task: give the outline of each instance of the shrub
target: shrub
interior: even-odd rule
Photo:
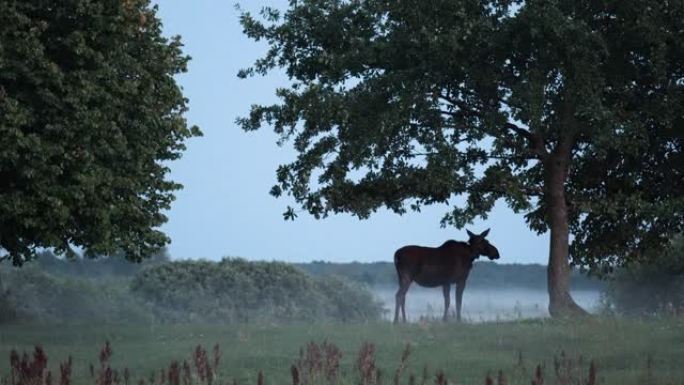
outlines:
[[[10,295],[10,291],[5,288],[3,284],[2,274],[0,271],[0,324],[10,321],[14,320],[16,316],[16,306]]]
[[[606,305],[611,309],[623,314],[636,315],[652,315],[684,311],[684,237],[679,237],[673,241],[670,248],[664,252],[650,257],[646,260],[619,270],[610,281],[606,291]]]
[[[7,287],[7,293],[5,301],[10,304],[17,317],[41,321],[62,322],[85,321],[112,321],[119,322],[150,319],[132,297],[128,288],[128,280],[118,279],[108,279],[92,280],[83,278],[65,277],[56,276],[45,272],[35,266],[25,266],[21,268],[12,268],[4,270],[0,274],[4,273],[1,279]]]
[[[381,305],[373,300],[369,292],[336,279],[314,280],[302,271],[291,265],[278,262],[250,262],[240,259],[225,259],[218,263],[203,261],[179,261],[146,268],[136,275],[131,284],[132,291],[146,302],[150,309],[162,320],[181,322],[203,321],[212,322],[255,322],[332,320],[356,321],[380,318]]]
[[[315,279],[315,285],[317,290],[321,292],[326,299],[326,314],[333,319],[342,321],[369,320],[378,318],[381,310],[378,307],[370,291],[358,284],[348,282],[341,278],[334,276],[327,276]]]

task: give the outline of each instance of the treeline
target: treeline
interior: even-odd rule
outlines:
[[[374,299],[371,290],[375,287],[396,287],[396,270],[391,262],[358,263],[339,263],[316,261],[310,263],[254,262],[229,258],[219,262],[197,261],[171,261],[167,253],[163,251],[140,263],[130,263],[119,257],[65,260],[47,252],[41,253],[38,259],[20,268],[13,268],[7,263],[0,264],[0,322],[11,320],[65,321],[92,320],[120,322],[294,322],[327,320],[355,322],[380,319],[383,306]],[[604,281],[589,277],[577,271],[572,272],[573,289],[603,290],[605,310],[616,313],[637,315],[671,313],[684,314],[684,241],[679,236],[666,252],[650,255],[640,263],[617,271]],[[514,287],[546,291],[546,266],[531,264],[501,264],[485,261],[475,263],[468,283],[469,287],[495,290]]]
[[[106,256],[99,256],[96,258],[86,258],[79,256],[72,259],[67,259],[55,256],[51,251],[44,251],[37,254],[37,258],[25,266],[27,268],[32,268],[58,276],[84,278],[130,277],[145,267],[166,263],[171,261],[170,255],[164,247],[158,253],[154,254],[138,263],[128,261],[120,255]],[[6,270],[9,266],[5,265]]]
[[[467,286],[488,289],[509,288],[514,287],[546,291],[547,285],[546,266],[538,264],[502,264],[486,261],[477,261],[470,274]],[[397,286],[397,274],[393,262],[382,262],[362,263],[358,262],[346,263],[339,263],[320,261],[296,264],[298,267],[306,271],[313,276],[341,276],[353,281],[370,286]],[[576,270],[572,272],[572,289],[583,290],[581,289],[599,290],[603,288],[604,282],[588,276]]]
[[[42,252],[37,259],[28,265],[54,275],[87,278],[130,277],[147,267],[170,262],[170,258],[165,249],[140,263],[131,263],[117,256],[94,259],[79,258],[67,261],[56,257],[50,252]],[[492,289],[513,287],[546,290],[546,266],[538,264],[502,264],[486,261],[476,261],[468,281],[469,287],[488,288]],[[367,263],[357,262],[343,263],[320,261],[315,261],[308,263],[296,263],[292,265],[314,277],[334,276],[347,281],[368,286],[396,286],[397,282],[396,270],[392,262],[371,262]],[[574,289],[600,289],[604,287],[604,282],[575,270],[572,274],[572,284]]]

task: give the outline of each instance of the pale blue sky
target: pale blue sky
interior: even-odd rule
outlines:
[[[275,134],[268,129],[245,134],[234,122],[236,117],[247,114],[251,104],[275,102],[274,91],[277,86],[287,84],[287,79],[280,75],[240,80],[236,76],[239,69],[248,66],[265,51],[265,45],[253,42],[242,34],[233,2],[223,0],[160,0],[160,13],[166,35],[181,34],[185,47],[185,52],[192,56],[188,73],[178,77],[190,102],[189,121],[201,127],[205,136],[188,141],[188,148],[182,159],[171,164],[171,178],[184,185],[168,214],[169,221],[162,229],[173,239],[168,251],[175,258],[219,259],[224,256],[238,256],[250,259],[297,261],[325,260],[332,261],[391,261],[395,249],[407,244],[437,246],[447,239],[462,240],[466,238],[465,230],[439,228],[439,221],[449,207],[445,206],[425,207],[421,213],[411,213],[401,216],[382,210],[368,220],[361,221],[349,215],[337,215],[318,221],[302,212],[294,222],[282,220],[282,212],[290,202],[285,198],[275,199],[267,193],[275,181],[275,171],[278,165],[292,160],[295,154],[291,147],[277,147]],[[513,214],[502,201],[485,221],[479,221],[467,228],[477,232],[491,226],[490,241],[500,249],[502,263],[547,263],[548,235],[538,236],[526,227],[522,215]],[[239,3],[244,9],[257,11],[261,6],[282,3],[252,0]]]

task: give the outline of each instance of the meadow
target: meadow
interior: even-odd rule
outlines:
[[[385,322],[342,324],[335,323],[238,325],[162,324],[154,323],[130,325],[98,324],[40,324],[20,323],[3,325],[0,332],[0,379],[9,384],[10,364],[9,359],[11,350],[31,353],[37,343],[43,347],[48,357],[48,369],[59,374],[59,363],[73,357],[71,383],[75,385],[100,383],[91,372],[91,365],[99,368],[98,357],[106,340],[114,350],[109,365],[120,372],[127,371],[133,384],[160,384],[172,361],[195,363],[196,348],[199,344],[211,355],[217,343],[220,355],[213,384],[258,384],[260,371],[262,384],[293,384],[291,369],[303,355],[298,367],[306,366],[308,342],[321,344],[325,341],[338,348],[341,355],[333,383],[346,384],[364,383],[359,370],[359,350],[367,343],[373,344],[374,353],[369,357],[368,344],[362,360],[381,376],[365,383],[394,384],[397,367],[402,369],[400,384],[487,384],[487,375],[494,384],[540,384],[538,377],[533,383],[539,365],[546,384],[684,384],[684,321],[681,317],[644,320],[594,317],[581,320],[565,321],[542,319],[481,323],[423,322],[395,325]],[[588,378],[592,361],[597,375],[593,381]],[[301,384],[306,384],[305,373],[299,372]],[[319,361],[326,350],[317,350]],[[408,356],[401,360],[408,345]]]

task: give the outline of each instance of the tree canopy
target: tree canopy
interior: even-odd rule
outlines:
[[[684,159],[681,152],[684,120],[684,1],[552,1],[468,0],[346,1],[292,0],[285,11],[265,7],[259,18],[245,11],[240,18],[247,37],[268,42],[268,52],[238,76],[262,75],[281,67],[292,82],[290,87],[276,90],[281,102],[271,105],[254,105],[248,116],[237,120],[246,131],[270,124],[283,142],[291,141],[298,153],[296,160],[279,167],[272,195],[290,194],[302,208],[318,218],[347,211],[364,219],[383,206],[400,214],[430,204],[451,204],[441,223],[461,227],[479,216],[485,218],[497,200],[504,199],[514,211],[524,213],[529,227],[540,233],[551,230],[549,278],[551,303],[572,303],[567,294],[568,256],[576,263],[600,271],[641,256],[646,248],[661,247],[684,225]],[[288,207],[285,218],[293,218],[296,210]],[[459,205],[457,197],[467,197],[465,205]]]
[[[168,243],[168,237],[157,228],[167,220],[163,212],[174,198],[173,192],[182,186],[167,179],[168,162],[180,157],[185,140],[200,133],[196,127],[190,127],[183,116],[187,102],[173,76],[185,71],[189,57],[183,54],[179,37],[164,38],[156,11],[147,0],[88,0],[42,1],[0,0],[0,259],[10,258],[17,266],[34,257],[38,248],[53,248],[58,252],[70,252],[72,246],[82,247],[89,255],[122,253],[132,260],[139,260]]]

